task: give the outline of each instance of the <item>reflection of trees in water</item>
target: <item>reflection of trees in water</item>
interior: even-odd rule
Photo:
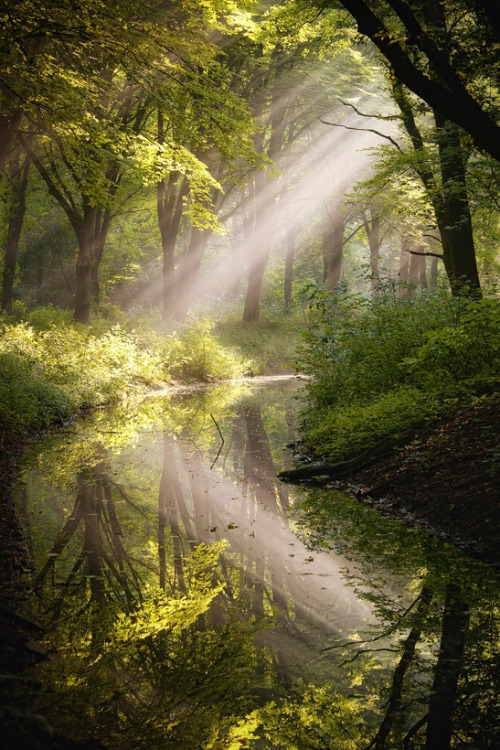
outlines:
[[[164,435],[164,459],[160,489],[160,579],[162,586],[166,574],[161,572],[162,560],[167,559],[166,546],[170,545],[176,581],[183,582],[182,565],[189,556],[195,540],[209,541],[230,536],[231,550],[221,561],[221,570],[225,580],[224,598],[230,607],[236,592],[244,592],[246,614],[261,617],[272,615],[279,624],[293,621],[293,600],[286,595],[288,574],[281,557],[275,558],[274,547],[277,541],[260,521],[260,516],[266,508],[282,519],[283,528],[289,528],[284,512],[288,505],[288,489],[276,481],[276,471],[259,406],[249,404],[233,420],[231,425],[230,454],[226,454],[224,461],[225,472],[241,485],[242,492],[227,483],[224,488],[232,487],[232,492],[221,502],[216,502],[217,482],[222,486],[224,482],[202,460],[199,453],[189,451],[186,443],[173,441],[172,436]],[[224,612],[219,599],[206,616],[213,623],[224,621]],[[286,681],[287,668],[278,649],[274,649],[272,655],[277,670]],[[258,527],[258,554],[249,550],[249,541],[253,542]],[[180,481],[185,473],[187,479]]]
[[[449,749],[453,733],[453,718],[458,696],[458,681],[461,673],[470,612],[468,606],[463,600],[459,586],[453,583],[447,583],[445,591],[445,599],[441,615],[437,618],[435,612],[431,614],[431,603],[435,592],[426,583],[411,607],[415,609],[406,623],[410,630],[399,642],[399,655],[392,673],[384,715],[374,736],[367,747],[382,750],[394,746],[395,741],[405,748],[418,741],[415,747],[422,746],[420,736],[425,732],[425,750]],[[428,640],[430,635],[440,637],[437,658],[433,664],[431,660],[419,658],[418,649],[419,642]],[[432,684],[426,674],[433,673]],[[427,681],[430,685],[430,689],[423,688]],[[405,623],[399,622],[398,627]]]
[[[279,703],[259,709],[269,738],[256,743],[259,748],[347,750],[370,749],[444,750],[453,746],[498,748],[498,726],[493,716],[498,709],[498,612],[476,582],[426,558],[421,545],[395,538],[355,514],[351,529],[340,511],[328,507],[326,514],[334,516],[338,539],[349,540],[350,559],[371,561],[352,582],[367,592],[380,621],[367,636],[347,640],[339,631],[334,649],[328,645],[322,658],[322,675],[329,671],[336,684],[304,692],[293,680],[303,634],[309,638],[307,656],[325,646],[319,628],[311,642],[310,622],[293,600],[299,592],[300,563],[277,548],[289,532],[286,512],[290,505],[286,486],[277,483],[272,452],[259,406],[247,402],[233,420],[220,463],[231,484],[189,444],[165,434],[162,439],[162,467],[157,496],[157,514],[145,514],[126,488],[113,480],[103,448],[99,460],[78,468],[74,506],[36,577],[36,591],[48,596],[53,621],[59,620],[60,660],[53,660],[51,687],[68,713],[84,704],[82,723],[93,720],[102,739],[116,732],[118,746],[142,747],[139,733],[144,733],[144,747],[194,747],[217,726],[222,727],[236,704],[239,716],[272,697]],[[211,587],[223,582],[225,587],[208,608],[196,608],[192,562],[202,542],[211,542],[229,537],[232,547],[208,575]],[[378,560],[388,576],[408,570],[413,577],[411,601],[391,599],[391,591],[367,574],[378,575]],[[259,656],[252,650],[253,630],[241,628],[241,620],[270,615],[285,635],[275,636],[276,628],[256,636],[266,646]],[[161,620],[167,602],[190,600],[197,614],[192,618]],[[153,521],[156,527],[158,559],[141,559],[140,549]],[[113,629],[117,617],[124,617],[131,634],[129,640],[116,640]],[[152,631],[142,639],[133,636],[133,619],[145,619]],[[155,578],[159,585],[145,593],[144,582]],[[268,525],[265,507],[278,522]],[[279,694],[288,696],[280,706]]]
[[[468,591],[454,581],[444,582],[444,586],[429,579],[423,582],[420,593],[404,611],[382,614],[379,609],[380,623],[369,638],[331,647],[329,654],[332,672],[337,677],[329,686],[303,688],[283,702],[260,709],[259,716],[266,739],[258,748],[292,750],[307,750],[320,747],[329,750],[446,750],[452,748],[495,750],[499,747],[500,732],[498,724],[499,666],[498,618],[494,627],[489,613],[479,608],[474,614],[465,600]],[[383,664],[379,659],[382,652],[394,655]]]
[[[353,697],[352,685],[357,685],[357,711],[320,716],[314,712],[324,699],[324,695],[306,695],[298,700],[296,710],[290,715],[289,706],[281,706],[277,714],[291,724],[288,745],[281,744],[279,721],[270,723],[268,748],[303,746],[292,744],[307,724],[325,748],[362,748],[366,750],[388,750],[393,748],[413,750],[447,750],[452,747],[476,749],[500,747],[500,729],[498,725],[500,684],[500,648],[498,606],[498,583],[488,570],[465,560],[450,548],[443,550],[432,538],[411,534],[402,526],[390,523],[353,501],[343,500],[344,514],[332,512],[333,496],[327,513],[322,506],[329,501],[325,493],[311,493],[316,510],[315,518],[308,507],[308,524],[324,525],[328,515],[335,525],[336,539],[341,539],[352,568],[351,581],[372,603],[378,620],[365,637],[339,641],[325,647],[325,658],[329,659],[335,682],[329,687],[332,706],[339,697]],[[410,602],[392,594],[391,576],[405,575],[408,592],[415,592]],[[342,729],[350,734],[352,744],[342,745]]]
[[[35,576],[33,588],[41,594],[44,587],[49,584],[54,591],[58,590],[61,602],[68,593],[76,594],[78,589],[90,588],[89,602],[103,604],[111,598],[133,600],[140,597],[142,584],[136,561],[123,545],[124,533],[118,517],[116,505],[117,499],[131,503],[125,492],[108,474],[105,450],[99,448],[103,460],[80,469],[76,475],[77,491],[74,507],[68,519],[56,538],[44,564]],[[61,555],[79,536],[83,536],[80,550],[76,555],[71,568],[62,580],[56,569]]]
[[[181,483],[173,441],[164,436],[164,467],[158,497],[158,585],[151,581],[150,560],[140,562],[138,547],[144,542],[137,528],[143,520],[143,511],[129,499],[123,488],[111,479],[104,451],[100,460],[77,470],[75,504],[36,576],[36,591],[42,599],[48,622],[47,639],[51,656],[40,676],[47,690],[40,695],[39,710],[70,737],[94,736],[110,747],[144,748],[159,747],[171,748],[194,747],[228,725],[232,714],[251,710],[256,703],[249,691],[255,661],[253,644],[254,626],[228,617],[216,630],[208,620],[200,627],[204,614],[219,591],[220,572],[216,574],[218,553],[195,543],[185,490]],[[121,502],[127,504],[127,523],[120,522]],[[134,511],[134,523],[130,525],[130,508]]]

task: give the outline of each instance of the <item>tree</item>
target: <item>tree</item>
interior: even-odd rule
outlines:
[[[19,133],[41,134],[46,131],[47,125],[64,127],[71,123],[76,123],[83,128],[92,121],[83,117],[91,92],[106,96],[109,82],[102,77],[103,62],[110,70],[127,56],[127,71],[133,76],[144,60],[147,47],[151,45],[148,36],[154,29],[150,22],[151,16],[157,15],[161,7],[153,0],[146,4],[133,1],[112,0],[104,5],[97,0],[90,0],[76,5],[70,0],[35,2],[31,0],[15,0],[2,10],[2,22],[0,28],[0,170],[4,167],[9,155],[16,147]]]
[[[5,199],[6,205],[6,234],[4,246],[4,257],[1,299],[1,309],[12,315],[13,292],[19,244],[26,206],[26,194],[30,161],[29,157],[20,153],[19,148],[10,158],[6,173],[7,183]]]
[[[368,37],[388,61],[398,79],[444,118],[458,125],[471,136],[477,148],[500,160],[500,127],[497,123],[500,103],[489,84],[495,89],[500,32],[497,12],[491,0],[430,0],[422,2],[418,0],[342,0],[342,4],[356,20],[360,33]],[[337,3],[330,0],[320,0],[318,5],[323,8],[337,7]]]

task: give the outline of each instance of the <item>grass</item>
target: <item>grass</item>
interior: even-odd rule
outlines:
[[[283,319],[248,326],[233,317],[217,323],[207,318],[192,320],[184,327],[163,326],[152,315],[133,319],[122,317],[118,323],[101,318],[88,327],[72,323],[65,312],[51,308],[40,308],[18,321],[3,319],[0,323],[0,433],[20,438],[61,421],[82,409],[107,404],[127,396],[180,383],[207,383],[282,370],[292,358],[298,335],[296,330],[286,329]]]

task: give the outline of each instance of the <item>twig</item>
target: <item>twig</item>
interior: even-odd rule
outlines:
[[[219,426],[212,413],[210,413],[210,416],[214,423],[216,427],[221,439],[221,443],[217,454],[210,468],[212,470],[220,455],[224,444],[224,438],[219,427]]]
[[[384,134],[377,130],[369,128],[359,128],[338,123],[329,122],[324,120],[320,117],[319,120],[324,124],[337,127],[341,127],[348,130],[367,132],[370,132],[388,140],[400,151],[402,152],[402,150],[398,143],[394,140],[391,136]]]
[[[409,250],[407,250],[408,253],[412,255],[422,256],[427,257],[435,257],[439,259],[443,259],[444,256],[441,254],[435,253],[428,251],[424,252]]]
[[[371,114],[360,111],[355,105],[342,99],[339,97],[337,97],[338,101],[339,101],[345,106],[351,107],[357,114],[363,117],[376,119],[380,120],[393,121],[401,118],[397,115],[389,115]]]

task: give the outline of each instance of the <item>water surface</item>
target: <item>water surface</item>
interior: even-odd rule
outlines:
[[[173,394],[96,413],[35,446],[27,457],[15,492],[34,560],[32,614],[45,624],[50,658],[38,671],[42,686],[40,709],[58,729],[76,738],[94,737],[109,747],[233,748],[242,746],[298,748],[421,747],[445,748],[473,741],[477,747],[495,747],[498,740],[498,589],[493,573],[443,541],[384,518],[346,494],[331,490],[302,490],[277,482],[276,473],[290,466],[291,456],[285,446],[295,438],[300,383],[291,378],[257,380]]]

